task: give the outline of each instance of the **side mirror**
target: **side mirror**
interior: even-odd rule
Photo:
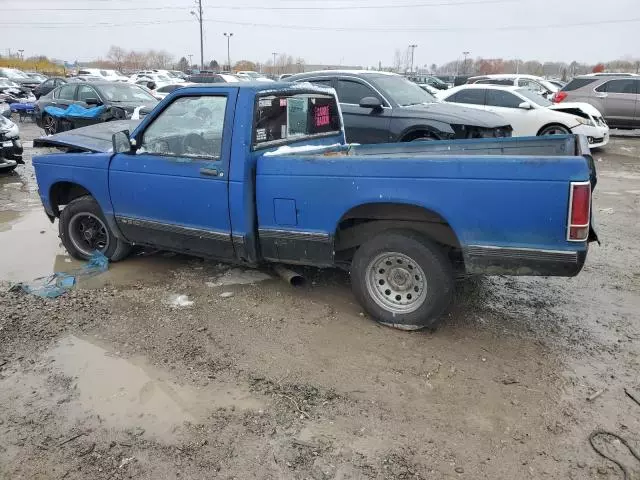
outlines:
[[[523,102],[518,105],[518,108],[522,109],[529,110],[533,108],[531,104],[528,102]]]
[[[153,90],[157,89],[156,88],[156,83],[152,81],[148,81],[146,85],[148,89]]]
[[[102,102],[97,98],[88,98],[84,100],[87,105],[94,105],[99,106],[97,105],[102,105]]]
[[[113,153],[128,153],[133,150],[131,142],[129,136],[129,131],[125,130],[120,132],[114,133],[112,137],[112,145]]]
[[[381,102],[378,98],[374,97],[366,97],[361,99],[359,105],[361,108],[376,109],[380,109],[382,106]]]

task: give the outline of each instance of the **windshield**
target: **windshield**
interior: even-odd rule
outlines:
[[[551,106],[553,103],[542,96],[532,91],[525,88],[521,88],[516,90],[519,94],[526,98],[530,101],[540,106],[545,107]]]
[[[374,78],[376,84],[383,90],[385,95],[396,103],[401,106],[406,106],[432,103],[436,102],[435,97],[425,91],[416,84],[403,77],[395,75],[379,75]]]
[[[158,100],[137,85],[129,85],[125,83],[114,83],[111,85],[101,85],[100,90],[106,99],[112,102],[133,102],[137,101],[142,102],[157,103]]]

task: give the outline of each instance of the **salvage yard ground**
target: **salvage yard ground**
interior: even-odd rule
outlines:
[[[79,267],[60,247],[57,232],[42,213],[30,160],[35,150],[26,147],[26,164],[0,182],[0,479],[173,479],[177,478],[342,479],[560,479],[623,478],[619,467],[595,454],[587,438],[596,429],[614,432],[636,447],[640,444],[640,407],[624,391],[640,394],[640,222],[640,139],[614,138],[606,150],[595,152],[600,179],[593,202],[602,245],[593,245],[584,270],[577,278],[489,278],[459,282],[456,299],[442,326],[435,332],[406,333],[379,326],[364,315],[351,294],[346,275],[339,272],[308,270],[306,287],[292,288],[266,271],[261,274],[207,261],[159,252],[144,252],[85,282],[64,297],[48,300],[7,292],[10,283]],[[593,441],[640,479],[640,464],[622,444],[603,434]],[[35,125],[21,124],[25,142],[40,134]]]

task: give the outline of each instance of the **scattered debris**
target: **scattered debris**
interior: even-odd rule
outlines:
[[[614,213],[614,209],[612,208],[602,208],[598,210],[600,211],[598,212],[602,213],[609,214],[609,215]]]
[[[238,268],[234,268],[227,271],[213,281],[205,283],[209,287],[215,287],[235,285],[239,285],[252,284],[271,279],[271,276],[258,270],[249,269],[245,270]]]
[[[38,278],[29,283],[18,283],[11,286],[9,290],[15,292],[19,291],[45,298],[55,298],[64,294],[76,285],[78,278],[88,278],[104,272],[108,269],[109,260],[104,254],[96,251],[85,265],[78,271],[73,273],[57,272],[49,276]]]
[[[224,292],[220,294],[220,297],[225,298],[229,298],[234,296],[234,293],[232,292]]]
[[[587,401],[591,402],[598,398],[599,397],[604,393],[605,393],[607,389],[606,388],[601,390],[600,390],[591,395],[586,398]]]
[[[58,446],[62,446],[73,441],[82,436],[86,435],[85,431],[69,438],[66,440],[60,443]]]
[[[191,299],[190,301],[188,297],[189,296],[181,294],[183,295],[173,295],[170,300],[169,302],[172,307],[188,307],[193,305],[194,303]]]
[[[464,468],[462,467],[456,467],[455,470],[455,472],[460,474],[464,473]]]
[[[639,396],[635,393],[631,391],[627,388],[624,389],[626,395],[637,404],[640,406],[640,396]]]
[[[127,457],[122,460],[118,468],[121,469],[125,466],[132,462],[134,459],[135,461],[135,457]]]

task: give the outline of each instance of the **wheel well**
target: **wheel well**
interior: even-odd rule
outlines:
[[[49,196],[52,208],[55,216],[58,217],[60,213],[59,207],[68,204],[75,199],[84,196],[92,194],[87,189],[78,184],[70,182],[58,182],[51,187],[50,196]]]
[[[547,124],[540,128],[536,135],[537,136],[539,136],[544,129],[554,126],[562,127],[570,132],[571,131],[569,127],[560,123],[554,122]]]
[[[415,140],[419,138],[430,138],[436,140],[441,140],[435,133],[430,131],[427,129],[417,129],[406,133],[401,139],[401,142],[409,142]]]
[[[376,203],[362,205],[349,210],[341,219],[335,233],[334,249],[336,253],[336,261],[340,263],[349,262],[358,247],[377,234],[392,229],[407,229],[417,232],[442,246],[449,255],[454,264],[462,262],[462,257],[460,243],[452,227],[441,215],[432,210],[412,205],[389,203]]]

